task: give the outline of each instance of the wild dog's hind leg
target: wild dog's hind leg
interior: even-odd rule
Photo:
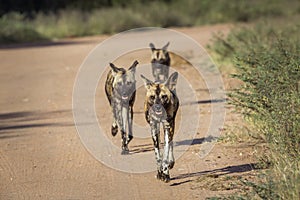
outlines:
[[[151,132],[152,137],[154,145],[155,156],[157,164],[157,179],[161,179],[161,158],[159,144],[160,146],[160,139],[159,135],[160,127],[160,123],[158,122],[152,122],[154,121],[150,122]]]

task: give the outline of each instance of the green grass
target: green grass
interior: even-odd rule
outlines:
[[[24,42],[44,41],[49,39],[49,38],[39,32],[34,28],[32,24],[23,23],[25,17],[20,14],[16,13],[11,13],[9,14],[4,16],[0,18],[0,28],[1,26],[0,33],[0,44],[2,44]]]
[[[0,17],[0,43],[5,43],[28,42],[44,40],[52,40],[58,38],[103,34],[110,34],[134,28],[149,26],[162,27],[189,26],[230,22],[252,22],[259,19],[275,18],[292,16],[300,13],[300,6],[297,0],[292,0],[288,2],[281,0],[273,0],[259,1],[261,0],[245,1],[233,0],[229,3],[224,0],[209,1],[205,0],[201,1],[195,0],[179,1],[181,0],[171,0],[169,1],[148,1],[145,3],[131,1],[124,7],[119,6],[103,8],[99,8],[92,10],[66,9],[54,13],[48,12],[47,14],[40,12],[33,14],[33,17],[27,18],[25,14],[15,13],[8,13]]]
[[[221,36],[216,36],[213,45],[209,48],[217,54],[220,60],[226,63],[230,62],[235,68],[236,73],[231,76],[241,81],[242,85],[229,93],[231,104],[243,115],[251,130],[243,133],[260,139],[260,142],[266,144],[267,149],[259,152],[260,165],[269,167],[267,171],[261,174],[265,177],[263,182],[244,182],[251,187],[254,194],[262,199],[300,199],[300,94],[300,41],[299,34],[300,30],[299,17],[286,21],[277,21],[269,23],[259,23],[253,27],[244,27],[233,30],[227,37]]]

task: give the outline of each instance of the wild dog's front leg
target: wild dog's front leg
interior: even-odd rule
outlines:
[[[164,66],[164,74],[163,72],[164,76],[164,81],[166,81],[169,77],[169,68],[171,67],[167,66]]]
[[[128,120],[129,118],[128,123],[128,135],[127,146],[129,143],[133,138],[132,125],[133,127],[133,109],[130,105],[129,107],[129,116]]]
[[[164,150],[162,163],[161,168],[162,173],[162,177],[161,179],[166,182],[169,182],[170,178],[169,171],[169,153],[171,148],[169,147],[172,145],[171,128],[170,124],[169,122],[165,122],[163,123],[164,129]]]
[[[111,133],[113,136],[117,136],[116,135],[118,131],[118,126],[116,122],[116,120],[113,120],[112,126],[111,129]]]
[[[112,106],[113,120],[111,128],[111,133],[113,136],[117,136],[116,135],[118,131],[118,119],[117,114],[118,116],[117,109],[115,106]]]
[[[175,123],[174,122],[170,124],[170,131],[169,142],[170,146],[169,151],[169,169],[172,169],[174,167],[175,163],[175,161],[173,151],[173,140],[175,125]]]
[[[157,174],[157,178],[160,179],[161,177],[161,160],[159,144],[160,144],[160,137],[159,133],[160,129],[160,124],[159,122],[151,121],[150,124],[151,129],[151,133],[154,145],[155,156],[157,164],[157,170],[158,170]]]
[[[155,64],[152,64],[152,74],[155,80],[158,80],[158,77],[157,68]]]
[[[173,142],[172,140],[169,144],[170,148],[169,149],[169,169],[172,169],[174,167],[175,163],[174,155],[173,154]]]
[[[129,152],[128,146],[127,143],[126,130],[126,126],[128,122],[128,107],[122,106],[121,111],[121,117],[120,122],[121,120],[122,126],[120,123],[121,129],[122,145],[122,150],[121,154],[128,154]]]

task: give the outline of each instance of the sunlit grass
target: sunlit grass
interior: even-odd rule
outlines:
[[[299,133],[300,129],[300,92],[299,88],[300,72],[300,41],[299,34],[300,28],[299,20],[292,19],[287,22],[277,21],[260,23],[253,27],[247,27],[235,29],[226,37],[216,37],[213,45],[210,47],[225,63],[230,62],[235,66],[236,71],[232,76],[243,83],[229,94],[231,103],[243,116],[248,125],[247,131],[239,134],[246,134],[256,139],[265,145],[258,154],[259,165],[269,169],[263,173],[266,181],[257,183],[253,182],[246,183],[254,189],[252,191],[262,199],[300,199],[300,137]],[[230,137],[224,139],[233,139],[238,136],[234,135]]]
[[[51,40],[57,38],[73,37],[102,34],[110,34],[134,28],[149,26],[162,27],[189,26],[230,22],[250,22],[258,19],[279,18],[296,15],[300,10],[296,0],[287,2],[282,0],[275,0],[261,1],[257,0],[251,1],[244,1],[234,0],[229,3],[223,0],[209,1],[188,0],[186,1],[173,0],[168,3],[159,1],[144,3],[138,1],[129,3],[126,7],[111,7],[86,11],[70,9],[61,10],[54,13],[48,12],[47,14],[40,12],[34,14],[33,17],[27,18],[26,14],[14,13],[9,13],[0,17],[0,43],[30,42],[44,40],[46,39]]]

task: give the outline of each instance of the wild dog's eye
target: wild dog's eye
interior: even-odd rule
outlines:
[[[150,97],[150,100],[154,100],[155,98],[155,96],[154,95],[150,95],[149,99]]]
[[[121,82],[117,82],[117,86],[118,84],[119,86],[123,84]]]
[[[162,97],[160,97],[164,100],[167,100],[168,96],[166,95],[162,95]]]
[[[125,83],[128,85],[131,85],[132,83],[133,82],[129,81]]]

